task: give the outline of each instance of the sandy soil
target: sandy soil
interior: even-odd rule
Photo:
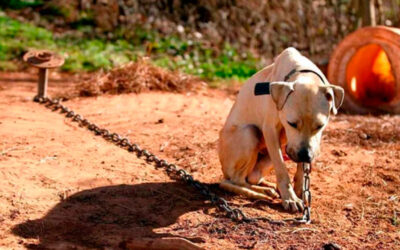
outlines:
[[[185,238],[206,249],[230,249],[245,248],[268,249],[280,248],[299,249],[319,249],[331,241],[346,249],[400,249],[400,243],[400,190],[400,116],[356,116],[340,115],[332,119],[323,137],[322,152],[314,164],[311,183],[313,198],[312,210],[313,222],[310,226],[272,225],[265,222],[249,224],[236,224],[227,219],[190,187],[170,180],[164,173],[124,150],[94,135],[59,114],[31,101],[36,91],[36,75],[31,73],[0,73],[0,232],[0,246],[7,249],[32,248],[58,249],[83,248],[123,248],[132,239],[155,239],[172,236]],[[218,133],[235,99],[222,91],[211,90],[200,94],[148,93],[73,99],[64,103],[92,121],[124,135],[160,156],[191,172],[199,180],[209,184],[213,190],[228,200],[232,206],[241,207],[250,216],[270,216],[277,219],[295,216],[283,211],[280,206],[272,206],[260,201],[254,201],[219,190],[216,184],[220,179],[221,173],[216,151]],[[70,76],[52,74],[49,93],[53,94],[64,90],[73,84]],[[289,163],[290,171],[294,172],[294,163]]]

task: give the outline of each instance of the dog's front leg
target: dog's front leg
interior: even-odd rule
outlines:
[[[294,212],[303,210],[303,204],[302,200],[297,197],[290,181],[289,175],[286,167],[284,162],[281,150],[279,138],[279,130],[274,127],[272,128],[267,126],[263,129],[263,133],[268,152],[269,154],[275,170],[278,187],[282,198],[282,204],[285,210],[290,210]]]

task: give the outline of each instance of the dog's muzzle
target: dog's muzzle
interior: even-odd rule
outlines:
[[[311,163],[314,157],[313,152],[306,148],[301,148],[299,152],[298,151],[297,156],[298,162],[300,162]]]
[[[285,150],[290,159],[298,163],[300,162],[311,163],[314,157],[314,155],[312,151],[304,147],[300,149],[297,153],[293,150],[288,150],[288,147],[286,146]]]

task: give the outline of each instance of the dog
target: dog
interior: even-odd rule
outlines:
[[[294,48],[287,48],[275,58],[274,62],[251,77],[241,88],[234,104],[220,133],[218,152],[224,178],[220,185],[223,189],[255,199],[265,199],[278,198],[277,188],[281,198],[284,209],[294,212],[303,211],[304,205],[300,198],[303,190],[303,175],[302,162],[309,163],[318,155],[322,133],[328,123],[330,114],[336,114],[344,99],[344,89],[338,86],[331,85],[316,65]],[[297,163],[297,171],[292,186],[284,160],[286,154],[292,160]],[[265,180],[265,178],[274,167],[277,182],[276,185]]]

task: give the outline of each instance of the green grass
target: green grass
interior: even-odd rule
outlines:
[[[0,0],[0,7],[8,8],[13,9],[20,9],[28,7],[34,7],[42,5],[43,3],[42,1],[38,0]]]
[[[31,47],[34,48],[44,48],[55,49],[55,45],[54,43],[52,34],[46,30],[29,25],[25,24],[24,25],[5,16],[0,16],[0,60],[3,61],[14,59],[20,56],[24,50]]]
[[[62,66],[62,70],[73,72],[88,71],[94,71],[100,69],[108,69],[136,59],[142,56],[150,56],[155,65],[174,70],[178,70],[212,80],[221,79],[244,79],[255,73],[258,67],[257,60],[247,53],[239,54],[233,47],[227,44],[219,51],[206,48],[199,42],[185,41],[173,36],[169,37],[161,37],[158,33],[137,29],[130,37],[122,30],[117,30],[112,39],[98,38],[91,38],[93,27],[86,25],[80,25],[76,27],[80,35],[56,35],[45,29],[11,19],[0,12],[0,69],[5,70],[13,69],[12,62],[20,59],[24,52],[31,48],[53,50],[63,54],[66,58],[65,64]]]
[[[0,61],[8,61],[17,60],[21,58],[24,52],[32,48],[39,49],[48,49],[56,51],[63,54],[66,58],[66,62],[62,67],[63,70],[72,72],[87,71],[93,71],[101,68],[108,69],[112,67],[135,59],[133,46],[124,40],[109,41],[98,39],[84,39],[80,37],[56,37],[48,30],[16,21],[5,16],[0,16]]]

